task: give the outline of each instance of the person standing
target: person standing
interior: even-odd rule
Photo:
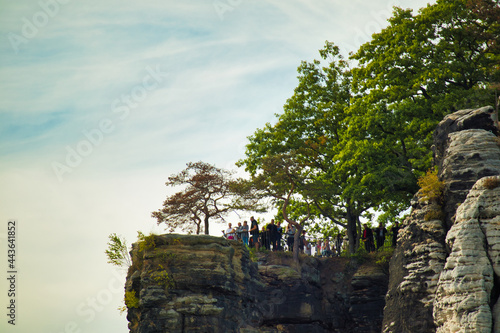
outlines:
[[[392,233],[392,247],[396,247],[397,243],[397,239],[399,230],[400,229],[399,222],[395,222],[391,229]]]
[[[375,250],[374,239],[373,234],[373,230],[366,224],[364,224],[364,227],[362,239],[365,244],[365,248],[367,252],[371,252]]]
[[[336,255],[339,256],[341,255],[342,249],[343,237],[341,233],[339,232],[336,237],[335,241],[335,245]]]
[[[225,232],[225,235],[228,240],[233,240],[235,235],[235,229],[233,228],[231,223],[228,223],[228,227]]]
[[[251,224],[250,226],[250,230],[249,230],[252,236],[252,242],[258,252],[259,249],[259,229],[258,222],[254,219],[253,215],[250,219]]]
[[[278,235],[277,238],[277,249],[281,251],[282,249],[281,241],[282,241],[283,228],[281,226],[281,222],[278,221],[277,224]]]
[[[331,249],[330,244],[329,238],[326,238],[323,243],[322,254],[323,257],[329,257],[333,254]]]
[[[304,230],[302,230],[302,234],[299,239],[299,249],[301,253],[304,253],[304,249],[305,249],[308,243],[306,237],[306,231]]]
[[[235,228],[236,234],[236,239],[239,241],[241,241],[242,235],[241,237],[242,230],[242,226],[241,222],[238,222],[238,226]]]
[[[273,251],[277,251],[278,231],[277,227],[273,218],[271,221],[267,228],[269,234],[270,244],[272,245],[272,249]]]
[[[249,244],[249,237],[248,233],[249,231],[249,227],[247,221],[244,221],[242,226],[241,237],[242,240],[244,244],[248,246]]]
[[[381,248],[384,244],[385,240],[385,237],[387,233],[387,229],[381,224],[383,223],[379,223],[378,227],[376,230],[375,228],[377,245],[377,250]]]

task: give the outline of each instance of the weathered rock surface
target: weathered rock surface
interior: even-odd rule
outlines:
[[[492,309],[498,298],[498,291],[493,292],[495,281],[500,275],[500,176],[483,178],[475,184],[464,203],[459,206],[456,216],[456,221],[447,235],[446,241],[451,251],[439,280],[434,305],[434,315],[438,333],[451,332],[492,332],[493,320],[497,322],[495,333],[499,331],[500,318],[493,316]]]
[[[440,123],[434,134],[434,162],[439,168],[439,178],[444,182],[445,188],[442,202],[420,202],[418,193],[412,203],[412,212],[402,225],[398,238],[398,245],[391,260],[389,287],[384,314],[383,332],[401,333],[406,332],[492,332],[491,323],[500,322],[498,305],[492,309],[497,300],[500,287],[498,276],[491,268],[498,259],[495,252],[486,249],[500,247],[500,239],[483,236],[486,229],[495,236],[498,232],[494,222],[500,217],[496,203],[500,202],[500,198],[492,192],[486,196],[484,189],[480,190],[483,179],[476,186],[481,195],[475,190],[469,193],[478,180],[484,177],[500,175],[500,149],[497,124],[493,108],[486,107],[475,110],[462,110],[448,116]],[[464,216],[475,215],[481,220],[480,214],[464,207],[483,207],[488,213],[484,223],[465,219]],[[478,200],[479,196],[483,201],[482,205]],[[469,194],[470,199],[464,203]]]
[[[380,265],[358,264],[345,258],[316,258],[304,256],[300,272],[290,266],[292,258],[282,253],[273,253],[266,256],[258,254],[257,262],[252,261],[246,248],[236,241],[229,241],[218,237],[175,235],[152,236],[154,245],[140,251],[136,243],[132,252],[134,263],[127,277],[126,291],[128,295],[135,294],[139,302],[137,307],[129,307],[127,316],[131,333],[182,332],[311,332],[315,333],[338,332],[380,332],[383,315],[383,309],[388,277]]]
[[[133,264],[127,277],[126,292],[130,333],[191,332],[245,332],[249,333],[280,332],[320,333],[329,332],[390,332],[394,333],[461,332],[500,333],[500,143],[496,121],[491,106],[476,110],[462,110],[446,117],[435,131],[434,162],[439,168],[439,176],[445,185],[443,200],[422,201],[417,194],[412,202],[412,214],[402,223],[397,245],[390,263],[390,280],[387,282],[387,270],[375,264],[358,264],[345,258],[321,258],[303,257],[300,270],[291,267],[291,258],[283,254],[259,255],[254,259],[240,243],[215,237],[170,235],[153,236],[145,242],[135,244],[132,252]]]
[[[435,219],[425,220],[426,214],[437,209],[433,204],[421,204],[414,200],[412,213],[405,221],[402,228],[398,234],[398,245],[391,259],[389,289],[386,298],[386,303],[384,314],[383,332],[433,332],[435,328],[432,315],[433,304],[440,273],[443,269],[447,254],[444,246],[445,232],[442,220]]]

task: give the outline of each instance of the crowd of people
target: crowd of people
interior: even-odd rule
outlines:
[[[252,248],[258,249],[262,248],[273,251],[293,251],[294,246],[296,229],[294,225],[288,224],[286,228],[282,227],[280,222],[275,223],[274,219],[268,224],[259,229],[259,225],[256,219],[252,216],[249,224],[246,220],[234,227],[229,222],[227,230],[223,230],[224,237],[231,240],[237,240]],[[316,240],[309,239],[306,235],[306,231],[304,229],[299,238],[299,251],[306,254],[324,257],[338,256],[347,248],[347,237],[340,233],[331,239],[327,238]],[[389,231],[381,224],[372,230],[366,223],[362,233],[362,240],[368,253],[381,248],[384,244]],[[392,239],[391,246],[396,247],[399,225],[397,222],[391,228]]]
[[[379,223],[378,227],[373,229],[366,224],[365,223],[362,235],[362,240],[365,246],[365,250],[368,252],[372,252],[379,249],[384,245],[388,232],[386,228],[380,223]],[[398,234],[400,228],[398,222],[395,222],[391,229],[392,236],[391,245],[392,247],[396,247]]]

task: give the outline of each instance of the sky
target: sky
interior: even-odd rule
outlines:
[[[125,271],[108,264],[104,251],[110,234],[115,232],[131,242],[136,241],[137,231],[165,233],[151,215],[175,189],[164,186],[168,176],[180,172],[188,162],[204,161],[226,169],[238,171],[234,163],[243,157],[248,137],[268,122],[273,122],[297,84],[297,68],[303,60],[319,59],[318,51],[328,39],[338,45],[345,56],[385,26],[394,6],[418,9],[429,2],[421,0],[350,0],[289,0],[285,1],[207,0],[180,1],[164,0],[125,1],[113,0],[22,0],[12,1],[0,0],[0,271],[1,332],[81,333],[128,332],[126,317],[117,310],[123,303]],[[15,274],[8,273],[8,244],[15,244]],[[15,303],[15,325],[9,324],[10,303]],[[210,234],[220,236],[224,226],[213,224]],[[235,223],[249,214],[227,216],[227,221]],[[9,242],[8,233],[15,221],[15,240]],[[13,275],[15,296],[9,297],[10,279]]]

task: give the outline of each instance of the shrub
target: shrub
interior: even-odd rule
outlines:
[[[170,289],[175,287],[175,283],[173,279],[164,268],[160,263],[159,267],[161,270],[154,273],[153,277],[152,278],[157,284],[166,288],[166,289]]]
[[[130,309],[131,308],[138,308],[139,306],[139,300],[136,296],[136,294],[135,290],[131,290],[133,291],[127,291],[126,290],[124,299],[126,307]]]
[[[129,252],[128,251],[128,247],[126,243],[125,239],[123,239],[115,233],[108,235],[109,240],[108,244],[108,248],[105,252],[108,259],[108,263],[118,266],[123,267],[130,267],[132,264]]]
[[[420,201],[429,201],[440,202],[442,198],[444,187],[444,182],[440,181],[437,175],[437,168],[433,169],[429,169],[426,174],[418,179],[418,184],[420,187]]]
[[[138,231],[138,241],[139,239],[138,245],[139,249],[138,247],[139,252],[152,249],[156,247],[155,239],[156,235],[152,233],[151,232],[149,236],[145,236],[142,232]]]

